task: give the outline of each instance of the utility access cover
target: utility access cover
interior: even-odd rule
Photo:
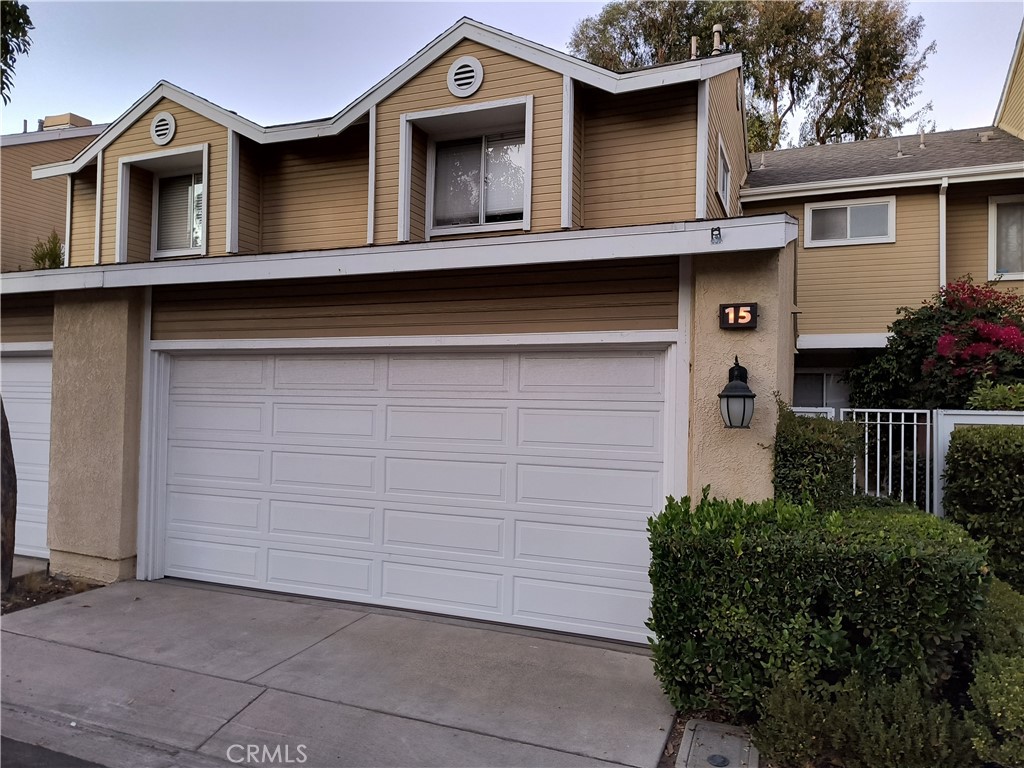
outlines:
[[[747,733],[739,727],[700,720],[691,720],[687,722],[676,762],[676,768],[758,768],[759,758],[757,749],[753,746]]]

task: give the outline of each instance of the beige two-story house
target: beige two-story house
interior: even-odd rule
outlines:
[[[1,335],[4,372],[32,364],[53,366],[46,543],[53,571],[99,579],[178,577],[413,609],[644,642],[649,595],[646,523],[669,495],[770,496],[774,390],[789,398],[793,375],[796,220],[787,212],[740,216],[740,191],[748,177],[739,56],[722,54],[633,72],[610,72],[470,20],[463,20],[328,120],[263,127],[168,83],[157,84],[72,159],[35,167],[36,180],[59,179],[67,191],[67,267],[4,276]],[[750,429],[725,428],[718,398],[737,356],[758,399]]]

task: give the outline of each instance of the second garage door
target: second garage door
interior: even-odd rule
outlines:
[[[664,360],[660,350],[613,351],[233,356],[175,358],[171,372],[164,514],[166,525],[164,560],[166,575],[438,612],[643,642],[649,601],[646,520],[663,502]]]

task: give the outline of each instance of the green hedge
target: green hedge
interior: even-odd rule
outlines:
[[[989,380],[983,380],[976,385],[967,402],[967,407],[972,410],[1001,411],[1024,411],[1024,382],[1011,384],[995,384]]]
[[[779,675],[795,672],[822,684],[837,682],[856,670],[868,680],[910,672],[931,687],[949,674],[953,659],[981,604],[985,551],[959,528],[931,516],[898,510],[861,510],[823,515],[810,506],[768,501],[757,503],[708,499],[706,495],[698,504],[670,499],[663,513],[649,522],[652,557],[652,643],[656,675],[677,710],[718,708],[734,714],[754,712],[761,696]]]
[[[988,539],[991,563],[996,575],[1020,591],[1024,591],[1024,426],[1009,425],[961,427],[953,432],[946,460],[944,502],[944,510],[948,517],[966,528],[975,539]]]
[[[998,578],[992,578],[987,586],[984,603],[971,634],[974,639],[974,645],[978,650],[990,653],[1024,656],[1024,596]]]
[[[970,688],[970,695],[974,710],[968,713],[967,720],[972,729],[972,744],[982,759],[1005,768],[1019,768],[1024,765],[1024,656],[987,653],[982,653],[974,665],[975,679]]]
[[[819,510],[830,511],[848,506],[852,490],[852,468],[862,439],[861,428],[851,422],[837,422],[821,417],[801,417],[780,401],[778,422],[774,447],[773,480],[776,498],[799,502],[807,498]]]

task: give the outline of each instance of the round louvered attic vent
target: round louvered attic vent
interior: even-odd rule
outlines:
[[[176,123],[173,115],[167,112],[159,112],[153,119],[150,130],[152,140],[156,144],[162,146],[167,144],[173,139],[176,127]]]
[[[481,63],[475,57],[465,56],[456,60],[449,69],[447,78],[448,88],[453,95],[462,98],[470,96],[480,88],[483,78],[483,71]]]

